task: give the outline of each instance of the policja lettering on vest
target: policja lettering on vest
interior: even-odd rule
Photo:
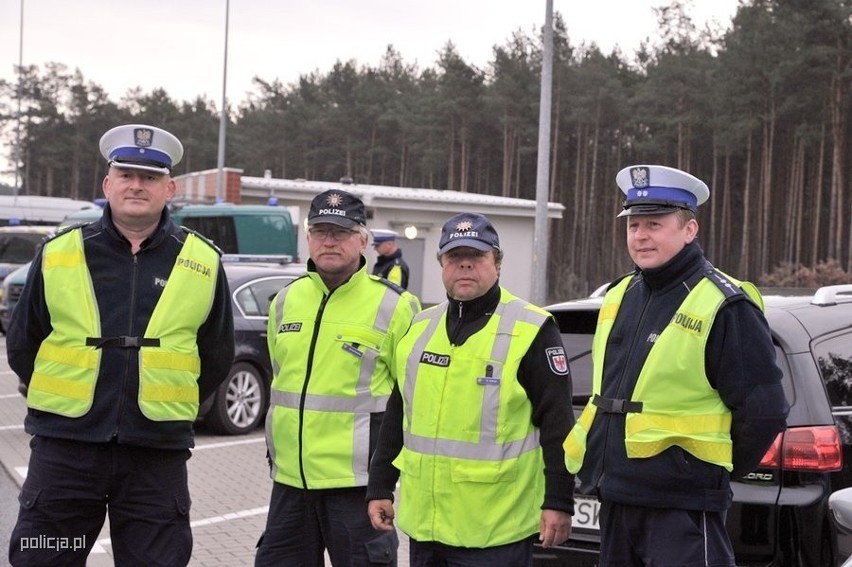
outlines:
[[[208,265],[203,264],[189,258],[179,257],[176,265],[181,268],[193,271],[207,278],[212,277],[212,268]]]

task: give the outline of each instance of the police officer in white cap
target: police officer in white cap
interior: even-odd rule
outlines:
[[[398,234],[394,230],[382,229],[372,229],[373,246],[379,256],[373,268],[372,274],[381,276],[404,289],[408,289],[409,273],[409,266],[402,257],[402,251],[396,243]]]
[[[596,495],[601,502],[601,565],[735,565],[733,551],[724,523],[731,500],[730,478],[738,478],[754,470],[778,433],[784,430],[789,408],[781,384],[781,375],[759,293],[753,285],[733,279],[710,265],[697,242],[697,208],[709,198],[708,185],[684,171],[659,165],[635,165],[620,170],[615,180],[625,196],[623,211],[617,216],[626,218],[627,249],[637,269],[611,283],[603,301],[593,344],[593,395],[564,444],[567,468],[581,479],[581,490]]]
[[[217,248],[202,237],[171,222],[167,204],[176,191],[170,174],[183,155],[183,146],[173,134],[153,126],[134,124],[115,127],[102,136],[99,146],[109,168],[102,187],[107,201],[101,220],[65,230],[46,242],[36,258],[6,335],[9,364],[28,389],[25,428],[33,437],[27,478],[22,488],[18,521],[11,538],[10,560],[13,565],[84,565],[109,511],[113,557],[117,565],[187,565],[192,551],[186,461],[193,446],[193,425],[201,401],[214,392],[226,377],[233,359],[233,322],[228,287]],[[23,544],[34,534],[79,545],[33,546]]]

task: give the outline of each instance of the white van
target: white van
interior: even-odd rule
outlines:
[[[57,225],[69,214],[86,209],[95,209],[99,208],[97,204],[93,202],[62,197],[56,197],[21,195],[0,195],[0,225]]]

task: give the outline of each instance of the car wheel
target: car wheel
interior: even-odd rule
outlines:
[[[269,390],[267,385],[257,368],[250,364],[242,362],[234,365],[231,370],[228,377],[220,386],[216,392],[213,404],[205,418],[206,425],[215,432],[228,435],[245,434],[255,429],[263,421],[268,404]]]

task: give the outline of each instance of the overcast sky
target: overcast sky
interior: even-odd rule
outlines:
[[[244,100],[253,76],[288,84],[313,71],[327,72],[337,60],[355,59],[359,64],[377,65],[388,44],[395,46],[405,61],[423,68],[434,65],[438,52],[450,39],[466,61],[483,68],[491,58],[492,46],[504,44],[519,29],[531,34],[544,23],[546,0],[231,0],[229,8],[227,86],[228,97],[234,104]],[[21,8],[23,2],[23,63],[41,65],[49,61],[65,63],[72,71],[77,67],[85,78],[104,87],[115,101],[130,88],[140,85],[146,92],[161,86],[176,100],[190,100],[202,94],[219,104],[222,97],[224,58],[226,0],[1,0],[0,5],[0,77],[14,81],[14,67],[19,59]],[[658,36],[652,7],[668,4],[663,0],[553,0],[553,9],[566,19],[571,44],[595,41],[606,53],[618,43],[624,53],[632,54],[643,38]],[[737,0],[692,0],[690,12],[699,27],[710,18],[727,27],[736,8]]]
[[[235,0],[212,0],[0,0],[0,78],[15,82],[14,69],[20,57],[24,65],[65,64],[71,72],[78,68],[86,79],[104,88],[116,103],[131,89],[138,86],[145,92],[162,87],[175,101],[192,100],[201,94],[221,108],[225,54],[226,10],[228,18],[227,98],[234,107],[246,99],[255,76],[269,82],[278,80],[287,85],[314,71],[327,73],[337,60],[354,60],[360,65],[377,66],[388,45],[393,45],[407,63],[417,64],[420,69],[433,66],[442,47],[451,40],[466,62],[484,69],[491,59],[493,45],[504,45],[518,29],[533,36],[545,21],[546,0]],[[553,10],[565,18],[571,45],[595,42],[607,53],[617,45],[629,57],[645,38],[657,39],[656,18],[651,8],[669,4],[668,0],[553,0]],[[739,0],[685,0],[696,26],[729,27]],[[0,139],[0,181],[10,182],[9,147]]]

